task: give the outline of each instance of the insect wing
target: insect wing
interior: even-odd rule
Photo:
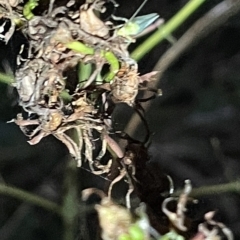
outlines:
[[[139,27],[138,30],[139,31],[135,34],[133,35],[137,35],[139,34],[145,29],[159,18],[159,15],[156,13],[153,13],[149,14],[141,16],[136,17],[131,21]]]

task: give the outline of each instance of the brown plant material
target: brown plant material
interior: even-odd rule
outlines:
[[[199,240],[203,239],[208,240],[221,240],[222,238],[219,233],[221,232],[225,235],[228,240],[233,240],[234,238],[232,233],[230,229],[226,227],[223,223],[213,220],[215,213],[216,212],[213,211],[206,213],[204,217],[206,221],[206,222],[199,224],[198,228],[198,232],[197,235],[191,240]]]
[[[178,200],[176,213],[169,211],[167,207],[167,204],[172,201],[175,200],[173,197],[166,198],[163,203],[162,205],[162,209],[163,211],[166,215],[173,225],[173,226],[182,231],[187,231],[187,227],[185,225],[185,218],[186,206],[188,199],[188,197],[190,193],[192,188],[190,180],[186,180],[183,192],[180,196]]]
[[[109,27],[103,22],[98,18],[94,12],[94,9],[96,9],[102,12],[105,10],[102,8],[103,2],[101,1],[94,1],[90,6],[87,4],[82,5],[80,9],[80,25],[82,29],[83,30],[89,34],[97,36],[103,38],[108,38],[109,36]]]
[[[93,193],[98,195],[102,198],[101,203],[96,205],[95,208],[98,214],[100,226],[102,230],[101,236],[103,240],[114,240],[118,239],[119,236],[124,233],[127,233],[128,231],[129,226],[133,223],[133,218],[131,213],[126,208],[115,203],[107,197],[106,196],[103,192],[97,189],[91,188],[89,189],[85,189],[82,193],[84,201],[85,200]]]

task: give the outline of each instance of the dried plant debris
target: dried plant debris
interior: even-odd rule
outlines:
[[[213,220],[215,213],[216,212],[213,211],[206,213],[204,217],[206,221],[198,226],[198,231],[197,235],[191,240],[204,240],[202,239],[209,240],[221,240],[223,235],[229,240],[233,240],[234,238],[231,230],[224,225],[223,223]],[[219,234],[222,233],[222,235]]]
[[[193,238],[186,238],[181,235],[181,231],[186,232],[188,230],[184,224],[186,206],[191,190],[191,182],[186,179],[184,189],[178,200],[176,213],[170,212],[167,208],[166,203],[173,200],[172,198],[167,198],[165,202],[163,202],[162,207],[164,212],[173,225],[169,227],[169,230],[166,234],[162,235],[155,230],[151,225],[145,203],[140,203],[138,207],[133,211],[130,210],[114,202],[109,196],[107,197],[101,190],[93,188],[86,189],[82,191],[82,198],[85,202],[91,194],[97,194],[101,199],[100,204],[96,204],[95,208],[98,214],[99,222],[101,229],[101,236],[103,240],[188,240],[186,239],[195,240],[216,240],[225,239],[224,236],[229,240],[234,240],[233,235],[230,229],[226,227],[223,223],[213,220],[215,212],[209,212],[205,214],[205,222],[198,225],[198,231]]]
[[[15,82],[13,86],[17,89],[19,96],[19,104],[23,110],[14,121],[29,138],[29,143],[33,145],[39,143],[41,139],[51,134],[64,143],[73,157],[77,160],[80,167],[83,159],[87,160],[93,172],[97,174],[109,172],[109,165],[101,165],[100,160],[105,154],[107,147],[113,149],[120,149],[109,135],[111,128],[111,114],[107,112],[108,105],[122,102],[134,107],[138,92],[142,84],[148,82],[155,73],[151,73],[142,77],[138,74],[138,64],[129,56],[128,45],[134,41],[134,37],[127,33],[130,22],[115,26],[114,20],[105,22],[100,19],[101,15],[106,9],[103,0],[88,1],[76,10],[75,1],[71,0],[64,6],[55,7],[54,0],[50,1],[48,10],[39,15],[34,15],[34,9],[40,4],[38,0],[30,0],[23,5],[20,1],[1,1],[1,17],[12,22],[9,31],[4,31],[5,21],[0,28],[0,37],[7,43],[17,27],[24,34],[28,41],[28,45],[23,45],[17,58],[18,68],[15,74]],[[65,77],[65,73],[74,70],[78,65],[90,64],[92,69],[84,79],[79,80],[79,84],[75,84],[75,91],[68,87],[75,80]],[[144,26],[138,25],[136,21],[131,22],[138,33],[145,29],[149,24],[157,19],[159,15],[155,14],[151,22],[147,16]],[[95,154],[94,137],[101,140],[101,150]],[[75,137],[68,133],[72,130],[76,132]],[[27,58],[23,58],[22,52],[27,52]],[[119,157],[124,157],[119,151],[115,154]],[[80,70],[80,75],[85,70],[83,66]],[[113,1],[114,6],[118,5]],[[144,17],[140,20],[144,22]]]
[[[167,204],[175,199],[172,197],[166,198],[162,205],[162,209],[172,224],[172,226],[169,232],[163,236],[162,236],[161,240],[184,240],[186,239],[175,231],[179,231],[185,232],[189,230],[185,225],[185,213],[187,210],[186,205],[189,200],[194,201],[188,197],[191,192],[192,186],[190,180],[185,180],[185,185],[182,194],[179,196],[176,209],[176,213],[169,211],[167,207]],[[205,222],[198,225],[198,233],[190,240],[218,240],[223,239],[223,235],[229,240],[234,240],[233,235],[230,229],[226,227],[223,223],[213,220],[215,212],[213,211],[205,214],[204,219],[205,217]]]
[[[25,21],[25,18],[23,18],[22,11],[22,7],[18,6],[22,1],[20,0],[0,0],[0,18],[5,20],[3,23],[0,27],[0,39],[6,43],[7,44],[10,39],[14,33],[14,32],[16,29],[16,27],[19,27],[23,25]]]
[[[192,187],[190,180],[185,180],[185,184],[183,192],[180,196],[178,200],[177,205],[176,213],[174,212],[169,211],[167,206],[169,202],[174,201],[175,201],[175,198],[171,197],[165,199],[162,205],[162,210],[166,215],[173,225],[173,226],[182,231],[187,231],[187,227],[184,225],[185,219],[185,214],[184,214],[187,209],[186,208],[186,203],[187,205],[189,195],[191,191]]]
[[[152,91],[156,96],[161,94],[160,90],[147,88],[146,85],[157,72],[151,72],[141,76],[136,61],[129,56],[128,47],[151,24],[158,19],[159,25],[162,21],[156,13],[136,17],[137,12],[129,21],[112,15],[110,20],[104,22],[100,15],[106,11],[105,0],[86,0],[86,3],[79,7],[74,0],[70,0],[65,6],[57,6],[54,0],[50,0],[48,9],[36,15],[38,11],[34,11],[40,4],[40,0],[28,0],[25,4],[20,0],[0,0],[0,40],[7,44],[16,30],[21,31],[29,43],[22,46],[16,61],[18,65],[14,75],[15,81],[12,85],[16,88],[19,96],[19,105],[23,110],[12,121],[18,125],[25,135],[29,137],[29,144],[34,145],[40,142],[44,137],[51,135],[63,142],[80,167],[83,161],[87,161],[93,174],[109,173],[113,160],[118,158],[120,163],[120,174],[114,179],[109,187],[108,197],[104,195],[95,189],[84,193],[86,198],[91,192],[101,195],[102,201],[96,207],[102,232],[102,240],[128,240],[173,239],[180,240],[184,239],[177,231],[189,231],[185,224],[185,217],[186,205],[192,188],[189,179],[185,183],[185,187],[177,202],[176,213],[168,210],[168,203],[177,200],[172,197],[165,198],[162,205],[162,210],[173,226],[166,235],[161,236],[151,227],[144,203],[136,210],[135,215],[131,214],[130,195],[134,189],[134,184],[139,182],[136,169],[135,156],[131,151],[123,151],[115,140],[110,135],[112,131],[111,120],[112,108],[118,103],[124,103],[134,108],[139,102],[137,98],[139,91]],[[223,233],[229,240],[233,239],[231,231],[223,224],[213,220],[213,213],[207,213],[205,217],[206,222],[199,225],[198,233],[192,240],[210,239],[221,239],[218,233]],[[114,184],[126,176],[130,188],[126,196],[127,208],[121,206],[111,201],[111,191]],[[103,165],[102,160],[108,149],[112,156]],[[78,70],[77,79],[72,79],[68,73]],[[170,194],[174,191],[169,177]],[[115,25],[116,21],[123,21],[123,25]],[[117,3],[113,0],[109,0],[117,7]],[[96,148],[96,141],[101,144]]]
[[[135,211],[135,214],[132,214],[129,210],[122,206],[114,202],[109,198],[105,196],[103,192],[97,189],[91,188],[83,191],[82,194],[83,200],[85,200],[92,194],[98,194],[102,199],[100,203],[95,206],[96,211],[97,211],[101,229],[102,231],[101,236],[103,240],[141,240],[160,239],[160,234],[156,230],[151,227],[148,217],[146,213],[146,206],[143,202]]]

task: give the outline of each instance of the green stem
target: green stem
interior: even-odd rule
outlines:
[[[199,8],[199,6],[205,2],[207,0],[191,0],[176,14],[164,25],[157,31],[153,34],[145,41],[132,52],[131,57],[137,61],[139,60],[148,52],[163,40],[167,38],[170,34],[180,26],[194,11]]]
[[[223,24],[227,22],[227,20],[236,15],[240,12],[240,1],[222,1],[211,9],[203,16],[196,21],[181,37],[181,38],[162,55],[159,60],[154,67],[154,71],[159,73],[154,77],[158,80],[154,82],[156,87],[157,86],[166,70],[176,61],[181,57],[181,55],[195,45],[196,46],[200,41],[218,28],[224,25]]]
[[[94,54],[94,50],[93,48],[86,45],[81,42],[77,41],[71,41],[67,43],[65,43],[65,45],[66,47],[72,50],[80,53],[84,55],[92,55]]]
[[[102,51],[101,54],[107,61],[110,66],[110,72],[106,75],[104,79],[106,82],[110,82],[114,77],[117,72],[118,72],[119,68],[119,62],[117,58],[112,52],[108,51]]]
[[[14,82],[14,77],[12,75],[8,74],[7,74],[0,72],[0,82],[8,84],[10,84]]]
[[[80,62],[78,68],[79,66],[78,76],[78,80],[80,84],[82,81],[86,81],[91,75],[92,71],[92,67],[93,67],[91,63],[86,63]]]
[[[195,197],[199,197],[209,195],[214,195],[226,193],[232,192],[236,193],[240,193],[240,181],[234,181],[236,182],[232,182],[224,184],[215,185],[209,186],[205,186],[193,189],[191,193],[190,192],[190,196]],[[174,196],[179,196],[182,192],[182,190],[179,190],[174,193]]]
[[[101,52],[101,56],[106,59],[107,62],[110,66],[110,71],[107,75],[104,80],[107,82],[109,82],[112,80],[119,69],[119,65],[118,58],[112,52],[103,50]],[[66,47],[72,50],[80,53],[84,55],[94,55],[95,53],[95,49],[86,45],[81,42],[77,41],[71,41],[63,44],[66,46]]]
[[[77,217],[79,213],[78,205],[79,205],[78,191],[77,170],[76,161],[72,160],[74,159],[69,159],[69,162],[66,170],[65,175],[64,187],[65,191],[62,208],[62,218],[64,227],[64,231],[63,240],[74,240],[75,238],[75,233],[77,228],[76,223],[77,225]]]
[[[27,203],[33,204],[46,209],[50,211],[54,212],[58,214],[61,214],[61,208],[55,203],[36,195],[30,193],[20,189],[3,184],[0,184],[0,194],[7,196],[13,197],[18,199],[22,201],[29,202]]]
[[[37,2],[40,0],[30,0],[24,5],[23,10],[23,16],[28,20],[32,19],[34,16],[33,12],[31,11],[33,10],[37,7],[39,3]]]
[[[60,96],[64,101],[69,102],[72,100],[72,96],[69,94],[67,90],[63,90],[60,94]]]

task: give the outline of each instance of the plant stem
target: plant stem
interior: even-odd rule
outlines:
[[[145,41],[132,52],[131,57],[137,61],[139,60],[148,52],[163,40],[167,38],[170,34],[180,26],[194,11],[199,8],[199,6],[205,2],[207,0],[190,0],[182,9],[169,20],[166,24],[162,26],[153,34]]]
[[[41,197],[37,195],[32,194],[23,190],[13,187],[4,184],[0,184],[0,194],[7,196],[13,197],[18,199],[22,201],[29,202],[27,203],[33,204],[46,209],[55,213],[60,214],[61,214],[61,210],[60,206],[55,203]]]
[[[8,84],[10,84],[14,82],[14,77],[12,75],[8,74],[7,74],[0,72],[0,82]]]
[[[64,187],[65,191],[62,208],[62,217],[64,228],[63,240],[74,240],[75,238],[76,225],[77,221],[77,217],[79,213],[78,205],[79,205],[78,195],[77,176],[77,169],[76,162],[69,158],[69,162],[65,173],[65,178]]]
[[[92,67],[93,67],[91,63],[86,63],[86,64],[82,62],[80,62],[78,68],[79,68],[78,71],[78,79],[79,83],[83,81],[86,81],[91,75],[92,71]]]
[[[156,76],[156,80],[153,87],[157,88],[162,76],[166,70],[175,60],[179,58],[181,54],[194,44],[198,43],[198,42],[218,28],[222,26],[228,19],[234,16],[239,13],[240,9],[240,2],[238,1],[225,0],[218,4],[210,10],[202,17],[194,23],[180,39],[170,48],[163,54],[154,68],[154,71],[158,71]],[[129,135],[134,135],[134,134],[141,123],[141,121],[137,114],[133,114],[133,115],[125,129],[126,133],[127,131]],[[144,103],[144,109],[146,113],[151,105],[151,101]],[[148,95],[144,95],[144,98],[148,98]]]
[[[236,182],[232,182],[224,184],[215,185],[199,187],[200,188],[194,188],[190,194],[190,196],[195,197],[197,197],[209,195],[213,195],[227,193],[232,192],[236,193],[240,193],[240,181],[234,181]],[[182,190],[179,190],[174,193],[174,196],[178,196],[181,194]]]
[[[202,17],[195,22],[181,37],[178,41],[165,52],[161,57],[155,66],[153,71],[158,71],[158,74],[155,76],[157,80],[154,85],[157,86],[162,77],[165,72],[175,61],[179,59],[181,55],[194,45],[195,45],[204,38],[211,33],[216,29],[220,27],[230,18],[234,16],[239,13],[240,9],[240,1],[233,2],[235,1],[225,0],[218,4],[210,10]]]

